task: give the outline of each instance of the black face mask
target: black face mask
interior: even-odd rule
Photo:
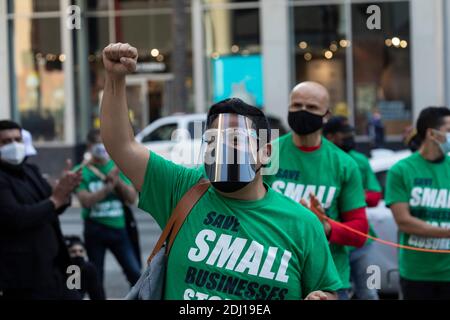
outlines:
[[[344,138],[343,141],[342,145],[340,147],[343,151],[348,152],[354,149],[355,147],[355,142],[354,137],[347,137],[349,138]]]
[[[78,256],[71,258],[71,260],[72,264],[76,265],[80,267],[82,267],[86,262],[84,257],[80,256]]]
[[[289,112],[288,121],[289,125],[293,131],[299,135],[306,135],[310,134],[319,130],[323,127],[323,118],[326,114],[322,116],[318,115],[302,110],[301,111]]]
[[[216,189],[224,193],[231,193],[236,192],[242,189],[252,182],[211,182],[211,185]],[[256,170],[255,175],[262,167],[262,166]],[[234,165],[238,166],[238,163]]]
[[[232,193],[240,190],[247,186],[250,182],[213,182],[211,183],[214,188],[222,192],[227,193]]]

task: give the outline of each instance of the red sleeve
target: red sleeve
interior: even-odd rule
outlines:
[[[376,207],[381,199],[382,197],[382,193],[380,192],[373,191],[367,190],[365,193],[366,202],[368,207]]]
[[[359,248],[363,246],[366,242],[367,238],[352,232],[344,228],[335,222],[333,221],[329,221],[331,228],[331,232],[329,237],[329,241],[336,244],[341,245],[351,246]],[[367,219],[365,207],[357,209],[347,212],[341,214],[341,223],[345,225],[363,233],[367,234],[369,230],[368,220]]]

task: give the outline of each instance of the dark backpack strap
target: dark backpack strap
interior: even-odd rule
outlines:
[[[202,179],[188,191],[184,195],[173,210],[168,222],[165,227],[151,254],[147,260],[147,263],[150,263],[153,258],[162,248],[165,243],[168,242],[166,249],[166,255],[168,255],[179,230],[192,209],[206,192],[210,185],[209,181]]]

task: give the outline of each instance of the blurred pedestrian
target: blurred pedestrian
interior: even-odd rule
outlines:
[[[369,160],[365,155],[356,151],[355,146],[354,128],[350,126],[346,117],[341,116],[337,116],[330,119],[325,125],[323,131],[323,135],[355,160],[361,174],[367,207],[376,207],[382,197],[382,189],[370,165]],[[372,240],[368,239],[363,247],[356,249],[353,247],[349,247],[350,253],[350,265],[351,279],[353,283],[353,291],[356,298],[363,300],[379,300],[378,294],[376,289],[372,289],[367,286],[367,281],[368,277],[367,268],[372,265],[376,265],[372,255],[374,249],[372,244]],[[369,223],[369,235],[376,236],[375,232]]]
[[[381,114],[378,109],[375,109],[372,114],[369,120],[368,127],[368,134],[373,144],[374,149],[375,148],[379,148],[383,147],[385,138],[385,128],[383,123]]]
[[[81,167],[82,181],[76,193],[83,208],[82,215],[84,222],[84,236],[86,248],[89,259],[96,267],[102,284],[104,279],[104,263],[106,250],[110,250],[122,268],[130,285],[134,285],[140,275],[140,265],[127,232],[124,211],[124,205],[130,205],[136,203],[137,193],[126,176],[121,173],[110,158],[102,142],[99,130],[94,129],[89,132],[87,139],[87,147],[91,156],[89,161],[76,167],[76,169]]]
[[[368,226],[361,175],[354,160],[348,155],[322,136],[323,126],[330,116],[329,95],[327,89],[318,83],[307,81],[299,84],[291,91],[288,122],[293,131],[279,138],[274,144],[280,149],[274,153],[279,155],[279,170],[276,175],[264,176],[266,182],[277,191],[291,198],[297,202],[308,201],[313,198],[322,204],[320,210],[333,219],[364,233],[368,233]],[[343,285],[342,289],[338,291],[339,299],[349,299],[350,281],[350,271],[348,246],[362,247],[367,239],[348,231],[340,225],[321,218],[323,229],[330,243],[331,252]]]
[[[65,239],[66,244],[70,257],[72,265],[75,265],[79,267],[81,272],[81,288],[78,290],[82,299],[88,293],[90,300],[105,300],[105,296],[102,285],[98,276],[97,270],[94,265],[90,262],[86,260],[86,253],[84,244],[81,239],[77,236],[66,236]]]
[[[63,299],[67,297],[67,290],[65,278],[67,266],[71,263],[63,240],[58,217],[69,206],[72,192],[81,181],[81,173],[75,173],[68,171],[71,165],[69,161],[65,170],[53,190],[41,174],[37,167],[27,163],[26,151],[21,132],[21,128],[17,123],[4,119],[0,123],[0,298],[13,299]]]
[[[400,233],[400,244],[422,249],[450,250],[450,155],[450,110],[446,107],[429,107],[422,110],[417,120],[416,128],[421,144],[419,150],[407,158],[400,161],[388,171],[385,199],[393,214]],[[401,248],[399,252],[399,263],[400,281],[403,298],[407,300],[426,299],[439,299],[450,300],[450,254],[413,251]]]
[[[128,117],[125,76],[135,70],[138,57],[137,49],[127,44],[110,44],[104,51],[103,58],[106,71],[105,91],[101,109],[101,132],[106,146],[112,157],[140,191],[140,208],[151,214],[163,229],[170,220],[171,214],[182,198],[206,175],[211,185],[193,207],[180,229],[169,253],[164,288],[164,299],[178,300],[235,299],[267,300],[274,299],[295,299],[322,300],[335,299],[335,290],[340,287],[340,282],[319,220],[304,207],[277,193],[263,183],[261,172],[263,154],[266,158],[270,151],[270,145],[260,135],[262,130],[270,137],[270,129],[267,119],[262,111],[236,98],[224,100],[212,106],[208,113],[204,138],[204,166],[198,169],[179,166],[150,151],[135,141]]]

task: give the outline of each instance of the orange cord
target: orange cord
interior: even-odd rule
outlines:
[[[437,253],[444,253],[449,254],[450,250],[427,249],[419,248],[414,247],[400,244],[385,240],[374,237],[360,231],[352,228],[344,224],[334,220],[325,215],[319,208],[318,210],[320,204],[315,197],[311,197],[311,206],[306,206],[305,203],[300,203],[312,211],[322,220],[332,221],[336,224],[347,230],[364,237],[368,238],[386,245],[398,248],[409,250],[422,252]]]
[[[385,240],[375,237],[369,235],[352,228],[344,224],[331,219],[332,218],[326,217],[327,221],[332,221],[342,227],[352,232],[365,237],[384,244],[387,245],[394,247],[408,250],[424,252],[435,253],[450,253],[450,250],[427,249],[413,247],[400,244]]]

